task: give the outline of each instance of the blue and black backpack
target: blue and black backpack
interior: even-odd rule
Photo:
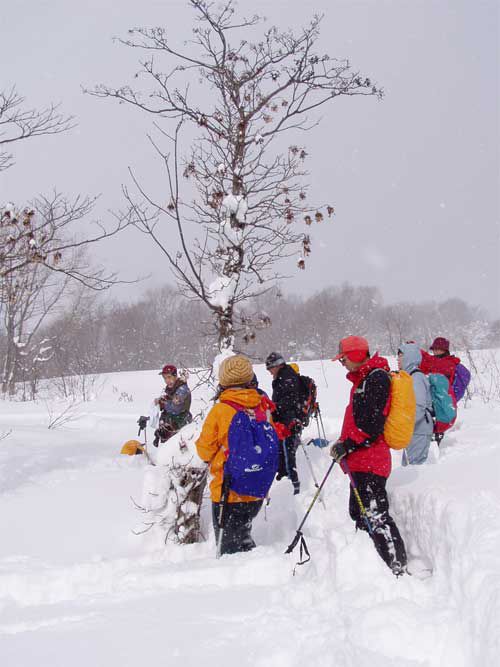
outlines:
[[[254,410],[245,408],[235,403],[227,401],[222,401],[237,410],[231,421],[228,433],[228,440],[229,452],[224,468],[224,476],[228,483],[229,488],[237,494],[251,496],[257,498],[265,498],[271,486],[278,468],[279,442],[277,435],[265,412],[262,408]]]

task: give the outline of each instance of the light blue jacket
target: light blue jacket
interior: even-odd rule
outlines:
[[[414,435],[427,435],[432,434],[433,428],[432,415],[432,401],[428,377],[424,373],[417,371],[412,376],[414,389],[416,400],[416,417]],[[418,345],[414,343],[405,343],[399,348],[403,354],[402,369],[411,375],[413,371],[419,368],[422,357],[420,349]]]

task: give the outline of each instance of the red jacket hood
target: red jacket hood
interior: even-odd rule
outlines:
[[[385,358],[380,356],[377,352],[355,371],[349,372],[346,377],[355,384],[363,381],[372,370],[379,368],[389,372],[390,368],[388,362]]]

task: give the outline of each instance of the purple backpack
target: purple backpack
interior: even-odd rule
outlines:
[[[452,388],[457,402],[462,399],[464,395],[471,378],[471,373],[465,366],[460,363],[456,366],[455,375]]]

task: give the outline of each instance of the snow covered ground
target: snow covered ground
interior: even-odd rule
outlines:
[[[474,400],[460,412],[457,426],[443,441],[439,458],[421,467],[401,468],[397,452],[390,482],[391,507],[413,559],[419,558],[434,573],[428,578],[406,577],[396,580],[377,555],[366,534],[355,532],[347,513],[348,481],[336,468],[324,493],[326,508],[318,503],[304,529],[313,560],[292,573],[299,551],[287,557],[283,553],[315,491],[303,452],[297,454],[304,492],[296,498],[287,479],[273,485],[270,507],[256,519],[254,533],[259,546],[254,552],[215,559],[213,535],[208,520],[208,498],[204,519],[205,544],[189,546],[163,545],[156,532],[136,536],[144,518],[130,499],[141,499],[144,476],[151,468],[142,457],[119,456],[121,444],[137,435],[135,420],[147,411],[151,399],[162,387],[156,371],[110,374],[98,399],[78,406],[78,419],[49,431],[46,403],[0,402],[0,432],[13,431],[0,444],[0,663],[3,667],[123,667],[145,665],[232,667],[424,667],[488,667],[500,664],[500,405]],[[341,366],[328,361],[301,363],[301,371],[316,378],[328,436],[337,436],[349,388]],[[330,462],[326,451],[308,448],[318,478],[322,477]],[[263,388],[270,387],[270,375],[258,367]],[[48,402],[52,410],[63,409],[54,401]],[[317,434],[312,426],[304,436]],[[123,402],[124,392],[133,400]]]

